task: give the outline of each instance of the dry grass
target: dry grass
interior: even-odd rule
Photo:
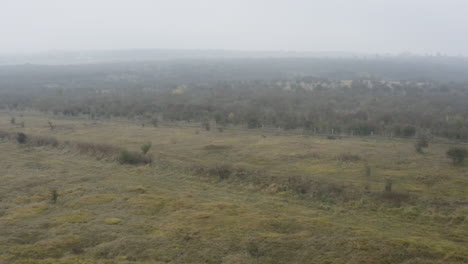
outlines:
[[[54,137],[61,141],[76,141],[113,145],[137,151],[143,143],[150,141],[154,144],[150,152],[156,159],[154,166],[126,166],[110,160],[103,160],[71,148],[25,147],[3,140],[0,144],[0,263],[269,263],[463,263],[468,261],[466,250],[468,233],[467,167],[454,167],[444,155],[449,145],[433,142],[423,155],[415,153],[412,142],[407,140],[362,138],[335,140],[297,135],[262,137],[258,131],[201,131],[196,135],[192,129],[140,126],[116,122],[93,122],[84,120],[52,120],[56,127],[52,132],[47,126],[48,116],[24,113],[25,128],[14,127],[0,117],[0,130],[8,133],[21,131],[27,134]],[[342,153],[360,156],[350,162],[337,159]],[[50,189],[56,189],[59,194],[56,204],[49,202]],[[394,182],[391,194],[383,192],[386,178]],[[370,175],[366,175],[365,166],[373,168]],[[170,143],[173,138],[177,138],[177,144]],[[363,192],[367,184],[370,191]]]

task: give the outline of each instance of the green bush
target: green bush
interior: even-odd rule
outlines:
[[[145,156],[151,148],[152,144],[150,141],[149,143],[147,143],[141,146],[141,147],[142,152]]]
[[[463,162],[467,155],[468,157],[468,152],[466,149],[459,147],[453,147],[446,152],[447,157],[451,159],[454,165],[459,165],[463,163]]]
[[[152,161],[151,157],[142,154],[137,152],[131,152],[127,150],[122,150],[119,155],[118,160],[121,164],[130,164],[134,165],[139,164],[148,164],[152,162]]]

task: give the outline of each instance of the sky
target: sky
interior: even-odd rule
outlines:
[[[468,55],[468,0],[163,0],[0,0],[0,54],[26,53],[56,50],[111,50],[134,49],[203,49],[266,51],[309,51],[313,52],[338,51],[369,53],[397,53],[408,52],[424,54]]]

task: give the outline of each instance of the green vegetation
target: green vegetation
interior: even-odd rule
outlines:
[[[429,141],[427,137],[427,136],[422,135],[420,136],[419,136],[415,144],[415,146],[416,152],[421,153],[423,153],[423,149],[429,147]]]
[[[120,163],[125,164],[134,164],[132,165],[139,164],[148,164],[152,162],[151,157],[135,152],[131,152],[127,150],[123,149],[121,151],[118,159]]]
[[[23,132],[22,134],[21,132],[17,134],[17,142],[20,144],[25,144],[27,139],[27,137]]]
[[[151,142],[150,142],[148,143],[147,143],[141,146],[141,147],[142,152],[145,156],[151,148],[152,146]]]
[[[10,112],[0,113],[0,254],[0,262],[17,264],[76,263],[334,263],[467,263],[468,209],[466,204],[468,171],[463,163],[453,167],[446,155],[451,148],[466,148],[464,143],[434,138],[422,156],[414,151],[414,140],[386,137],[346,137],[335,134],[335,141],[323,136],[260,130],[225,129],[221,134],[216,129],[195,131],[201,126],[142,126],[138,123],[81,119],[56,118],[36,112],[23,112],[26,128],[12,127],[8,119]],[[127,150],[128,158],[154,156],[155,163],[131,162],[131,166],[120,164],[121,150]],[[25,144],[18,144],[16,134],[25,133],[27,139]],[[145,154],[141,147],[148,142],[154,147]],[[51,131],[46,122],[51,118],[55,128]]]
[[[446,152],[446,153],[448,157],[452,160],[454,165],[461,165],[466,157],[468,156],[468,150],[467,150],[464,148],[459,147],[455,147],[450,149]]]
[[[254,129],[267,128],[274,130],[300,130],[307,134],[331,134],[330,139],[342,135],[412,137],[421,134],[463,140],[468,140],[468,97],[467,80],[468,64],[466,60],[452,60],[448,58],[423,58],[414,60],[408,59],[367,59],[363,61],[348,59],[274,59],[222,61],[214,60],[202,61],[157,62],[61,66],[5,66],[0,68],[0,109],[15,110],[35,109],[58,117],[85,117],[93,119],[125,119],[154,125],[171,122],[200,123],[205,131],[215,130],[228,126]],[[55,122],[45,120],[52,132],[56,126]]]

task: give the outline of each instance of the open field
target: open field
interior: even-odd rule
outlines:
[[[58,119],[35,112],[13,113],[1,112],[0,117],[0,131],[14,132],[55,137],[61,141],[77,141],[103,143],[136,151],[146,142],[153,143],[149,153],[155,158],[152,165],[137,166],[123,165],[109,159],[79,154],[66,147],[33,147],[18,145],[14,141],[2,140],[0,146],[0,263],[399,263],[468,263],[468,166],[453,166],[444,154],[450,146],[463,144],[444,141],[432,142],[423,154],[416,153],[412,139],[360,137],[331,140],[320,136],[285,135],[257,130],[207,130],[193,127],[145,126],[128,122]],[[57,203],[51,201],[51,190],[58,190]],[[393,185],[391,194],[382,191],[390,181]],[[9,124],[12,115],[16,117],[16,125]],[[48,125],[48,119],[55,125],[52,131]]]

